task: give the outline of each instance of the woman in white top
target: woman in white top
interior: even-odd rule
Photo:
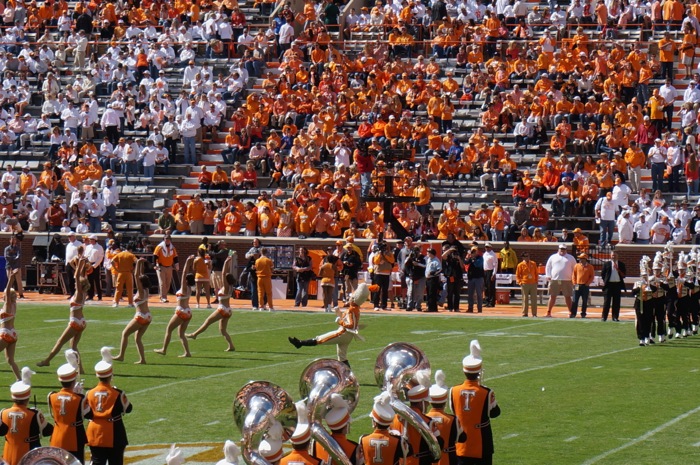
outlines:
[[[224,262],[223,268],[226,272],[224,276],[224,282],[223,286],[217,293],[219,304],[215,311],[212,312],[201,326],[195,332],[186,334],[186,338],[196,339],[197,336],[205,331],[209,326],[218,321],[220,334],[224,337],[228,345],[226,351],[235,351],[235,347],[227,330],[227,326],[232,313],[229,302],[232,296],[234,279],[230,272],[232,260],[230,255]]]
[[[113,360],[124,361],[124,354],[128,344],[128,338],[131,334],[136,333],[134,337],[139,359],[135,364],[146,364],[143,344],[142,339],[152,320],[152,316],[150,312],[148,300],[149,296],[150,280],[145,274],[144,270],[146,261],[144,258],[139,258],[136,265],[135,271],[137,291],[134,300],[136,311],[134,318],[129,322],[123,331],[121,337],[119,354],[113,358]]]
[[[78,256],[75,274],[75,292],[70,300],[70,316],[68,325],[59,338],[48,356],[43,360],[37,363],[39,367],[49,366],[50,362],[59,352],[65,343],[70,342],[70,348],[78,352],[78,344],[81,338],[83,332],[86,327],[86,321],[84,317],[83,309],[86,296],[86,292],[90,286],[89,282],[86,276],[89,265],[88,261],[83,255],[83,248],[81,245],[78,249]],[[81,364],[80,369],[80,373],[84,372]]]
[[[189,303],[193,287],[195,283],[195,278],[192,272],[194,259],[193,254],[187,258],[182,274],[180,290],[176,293],[177,301],[176,309],[167,326],[165,334],[162,348],[158,349],[154,349],[154,352],[165,356],[171,339],[171,335],[174,329],[178,327],[178,334],[184,350],[184,353],[179,357],[191,357],[187,339],[184,335],[192,315]]]

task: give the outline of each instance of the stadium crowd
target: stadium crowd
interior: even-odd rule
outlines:
[[[573,2],[569,7],[529,8],[522,1],[482,4],[477,2],[381,3],[348,15],[344,32],[368,31],[381,39],[353,57],[331,40],[339,20],[337,4],[307,1],[302,12],[281,6],[266,31],[253,32],[235,1],[220,2],[74,3],[8,4],[3,11],[6,51],[2,62],[4,98],[0,150],[11,152],[45,140],[51,144],[40,176],[23,167],[21,174],[8,164],[2,178],[3,230],[96,232],[115,227],[120,183],[142,175],[149,182],[177,161],[195,166],[228,129],[220,154],[224,164],[210,171],[203,165],[196,178],[204,198],[185,196],[158,220],[160,230],[180,234],[230,234],[327,237],[396,235],[384,221],[382,204],[362,200],[385,191],[383,174],[394,173],[393,191],[416,201],[396,204],[393,213],[411,236],[444,239],[450,231],[462,239],[501,238],[507,229],[547,232],[546,214],[600,218],[601,243],[609,243],[616,222],[622,241],[646,241],[646,228],[670,218],[669,238],[685,243],[694,235],[685,214],[679,214],[685,237],[663,206],[663,192],[698,194],[696,139],[699,74],[693,72],[698,29],[697,4],[676,2]],[[541,212],[525,223],[514,221],[515,212],[496,207],[470,216],[447,203],[437,219],[431,209],[432,192],[445,182],[479,178],[482,190],[512,190],[513,203]],[[477,129],[470,136],[452,124],[459,107],[483,101]],[[628,45],[614,39],[618,33],[641,26],[643,35],[661,34],[662,39]],[[244,190],[259,187],[259,175],[278,188],[276,195],[247,198]],[[689,83],[684,93],[674,88],[676,51]],[[547,152],[531,166],[512,160],[520,154],[538,153],[538,146]],[[651,167],[653,199],[642,189],[641,169]],[[516,139],[514,151],[500,142],[503,134]],[[33,116],[25,109],[41,104],[41,115]],[[214,58],[234,56],[223,68]],[[206,200],[215,191],[227,200]],[[656,87],[654,78],[665,78],[665,84]],[[584,27],[598,24],[596,33]]]

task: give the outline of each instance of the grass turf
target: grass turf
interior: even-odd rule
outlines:
[[[349,353],[352,366],[361,384],[360,402],[354,413],[350,437],[355,438],[370,429],[369,412],[373,397],[380,391],[374,382],[373,369],[377,354],[390,342],[405,341],[418,345],[428,356],[433,370],[444,369],[450,386],[462,382],[461,359],[467,354],[470,339],[479,338],[484,356],[484,383],[494,389],[503,414],[493,421],[497,464],[653,464],[662,458],[665,463],[692,464],[699,451],[700,405],[694,394],[700,377],[693,349],[700,347],[700,336],[645,348],[637,346],[632,324],[569,319],[460,318],[441,316],[370,314],[362,316],[364,342],[352,342]],[[182,350],[178,339],[173,340],[165,358],[151,352],[160,345],[171,310],[153,309],[154,320],[144,338],[148,366],[135,366],[135,347],[131,339],[124,363],[115,362],[115,384],[126,391],[135,409],[125,420],[131,444],[218,442],[241,437],[232,420],[232,401],[239,388],[250,380],[268,380],[285,388],[295,400],[299,398],[298,384],[301,371],[312,359],[335,356],[335,345],[296,349],[286,341],[289,334],[306,339],[334,328],[333,315],[314,313],[236,311],[228,325],[238,351],[227,354],[216,325],[190,343],[193,358],[177,358]],[[16,324],[19,335],[17,362],[37,370],[32,386],[39,407],[46,413],[45,395],[58,386],[54,371],[65,361],[61,353],[48,368],[36,368],[35,363],[46,355],[64,328],[68,312],[66,306],[20,303]],[[118,346],[122,328],[133,314],[131,309],[87,306],[88,326],[80,343],[85,369],[85,385],[89,388],[95,383],[92,367],[99,359],[99,348],[104,345]],[[15,379],[7,365],[0,362],[0,383],[8,387]],[[189,329],[194,331],[210,310],[195,310]],[[0,389],[0,406],[10,405],[9,389]]]

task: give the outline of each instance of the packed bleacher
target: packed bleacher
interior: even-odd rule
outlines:
[[[0,153],[3,157],[1,230],[158,233],[219,235],[340,237],[350,235],[444,239],[451,232],[461,239],[547,240],[546,232],[574,219],[594,242],[690,242],[696,234],[694,216],[679,200],[696,201],[698,193],[697,128],[698,80],[694,60],[699,28],[696,5],[674,1],[626,4],[575,0],[568,5],[499,0],[492,4],[450,1],[349,4],[308,1],[298,8],[280,3],[241,4],[231,0],[220,2],[143,2],[133,5],[111,2],[8,3],[3,10],[3,102]],[[390,194],[402,198],[387,212],[381,198]]]

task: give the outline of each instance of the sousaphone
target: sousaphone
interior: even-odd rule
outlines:
[[[412,344],[404,342],[395,342],[384,348],[377,358],[374,371],[377,384],[381,389],[391,394],[390,404],[394,411],[409,424],[418,430],[428,444],[435,463],[439,460],[442,453],[440,445],[436,437],[426,422],[398,398],[411,387],[411,383],[416,373],[423,372],[430,378],[430,365],[429,361],[421,349]]]

